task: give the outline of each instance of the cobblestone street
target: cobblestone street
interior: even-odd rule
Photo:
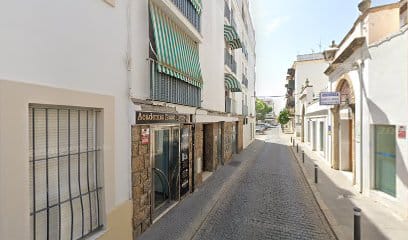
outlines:
[[[244,153],[237,157],[224,168],[216,172],[202,188],[174,208],[143,235],[141,239],[335,239],[310,190],[296,162],[292,157],[283,139],[279,137],[278,129],[273,129],[266,135],[262,136],[265,142],[259,141],[250,150],[258,152],[245,159],[238,158],[248,153]],[[189,205],[198,196],[205,201],[214,198],[210,190],[220,186],[223,181],[227,184],[212,206],[206,211],[202,209],[198,212],[193,209],[187,210],[184,206],[197,207],[197,204]],[[227,181],[221,179],[214,181],[220,175],[224,175],[226,170],[231,171],[231,184]],[[187,212],[187,215],[183,217],[182,211]]]
[[[280,145],[277,129],[273,129],[271,135],[267,137],[265,146],[253,165],[228,193],[216,208],[211,212],[203,225],[196,235],[194,239],[334,239],[325,219],[317,205],[311,192],[297,164],[289,154],[286,145]]]

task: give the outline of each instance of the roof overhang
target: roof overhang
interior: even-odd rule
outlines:
[[[347,47],[333,62],[325,71],[324,73],[327,75],[329,75],[335,71],[339,65],[345,62],[355,51],[363,46],[366,41],[366,37],[357,37],[359,38],[355,38]]]

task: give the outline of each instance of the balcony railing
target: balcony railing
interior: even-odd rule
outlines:
[[[190,0],[172,0],[172,1],[179,9],[183,14],[192,24],[197,30],[199,33],[201,30],[201,21],[200,14],[198,14],[196,10]]]
[[[228,113],[232,113],[232,99],[227,97],[225,99],[225,112]]]
[[[229,53],[227,49],[225,49],[225,55],[224,53],[225,59],[225,65],[226,65],[230,68],[232,72],[236,74],[237,68],[236,62],[233,56]]]
[[[244,86],[245,84],[246,88],[248,88],[248,80],[246,76],[244,75],[246,74],[242,74],[242,82]]]
[[[248,116],[248,106],[244,105],[242,107],[242,115],[244,116]]]
[[[224,3],[224,14],[225,18],[227,18],[229,22],[231,18],[231,12],[230,7],[229,7],[227,2],[225,0]]]
[[[199,107],[201,106],[201,89],[186,82],[168,75],[161,73],[157,71],[157,64],[151,60],[150,63],[150,82],[151,86],[150,91],[151,99],[157,101],[172,103],[190,106]]]
[[[236,23],[232,14],[231,19],[231,24],[234,29],[238,32],[237,24]]]

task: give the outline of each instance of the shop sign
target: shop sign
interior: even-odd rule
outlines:
[[[398,138],[401,139],[405,139],[406,137],[406,126],[399,126],[398,129]]]
[[[150,129],[148,128],[144,128],[143,130],[142,128],[141,137],[141,141],[143,145],[149,144],[150,134]]]
[[[340,92],[321,92],[320,95],[319,100],[320,98],[320,105],[339,105],[341,102],[341,96]]]
[[[180,195],[182,196],[189,192],[189,156],[190,158],[189,151],[189,147],[190,143],[189,140],[190,132],[190,128],[188,127],[183,127],[181,130],[181,136],[180,157]]]
[[[171,113],[167,113],[147,112],[138,112],[137,110],[136,115],[136,124],[145,124],[166,123],[185,123],[189,122],[188,115],[184,115]]]

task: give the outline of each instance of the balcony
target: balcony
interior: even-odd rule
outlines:
[[[242,74],[242,84],[246,86],[247,89],[248,87],[248,80],[246,76],[244,75],[246,74]]]
[[[177,7],[190,22],[196,29],[199,32],[201,32],[201,21],[200,14],[197,10],[193,4],[191,0],[171,0],[176,7],[177,5]]]
[[[287,76],[288,75],[292,77],[295,75],[295,69],[293,68],[289,68],[287,72]]]
[[[235,60],[233,56],[229,53],[227,49],[225,49],[225,55],[224,53],[225,59],[225,66],[226,64],[235,75],[237,70],[237,65]]]
[[[248,109],[248,106],[244,105],[242,107],[242,115],[244,116],[248,116],[248,111],[249,113]]]
[[[229,7],[227,2],[224,2],[224,17],[228,19],[229,22],[231,18],[231,12],[230,7]]]
[[[231,24],[234,29],[238,32],[237,24],[236,23],[233,16],[231,16]]]
[[[227,97],[225,99],[225,112],[228,113],[232,113],[232,99]]]
[[[186,82],[166,74],[160,73],[157,68],[157,64],[153,61],[150,61],[150,79],[151,89],[150,96],[152,100],[189,106],[197,107],[201,107],[201,89]]]
[[[286,88],[293,90],[295,89],[295,80],[289,80],[287,85],[289,86]]]

